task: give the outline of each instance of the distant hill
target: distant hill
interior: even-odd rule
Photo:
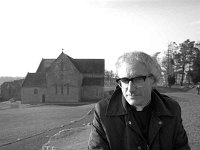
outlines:
[[[0,77],[0,85],[5,82],[12,81],[22,79],[25,77]]]

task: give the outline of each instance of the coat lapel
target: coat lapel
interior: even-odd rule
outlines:
[[[157,90],[153,90],[152,93],[152,97],[151,97],[153,104],[154,110],[153,108],[152,116],[150,121],[149,130],[149,135],[148,139],[149,141],[149,145],[151,145],[153,141],[154,141],[156,137],[159,133],[159,131],[163,124],[163,122],[160,118],[162,115],[162,117],[166,116],[170,117],[168,116],[173,116],[168,110],[165,106],[162,99],[164,98],[159,94]]]
[[[109,101],[106,111],[106,116],[116,116],[127,115],[127,111],[124,106],[122,99],[122,94],[121,89],[117,86],[114,92]]]
[[[149,129],[149,135],[148,139],[149,137],[148,142],[149,140],[149,145],[151,145],[154,140],[156,136],[159,132],[160,129],[162,125],[162,122],[153,112],[152,115],[150,122]]]

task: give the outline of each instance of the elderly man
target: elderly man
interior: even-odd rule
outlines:
[[[118,58],[116,65],[116,69],[118,77],[117,81],[118,85],[111,98],[100,101],[95,107],[93,124],[92,125],[92,130],[89,138],[88,149],[95,150],[190,150],[188,143],[188,138],[182,124],[181,113],[181,109],[178,103],[167,96],[161,94],[154,88],[158,82],[161,75],[161,69],[155,59],[144,53],[135,51],[135,52],[126,53]]]

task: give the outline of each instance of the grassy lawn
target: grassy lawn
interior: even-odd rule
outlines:
[[[2,145],[5,145],[9,143],[14,143],[19,140],[29,138],[50,130],[61,127],[70,123],[84,116],[89,111],[94,107],[94,104],[85,105],[79,106],[69,106],[47,105],[30,107],[9,108],[8,106],[5,110],[5,103],[1,105],[2,106],[4,105],[3,110],[1,106],[0,108],[0,149],[4,149],[6,148]]]
[[[1,145],[7,142],[11,142],[12,144],[2,147],[0,145],[0,150],[37,150],[42,148],[42,145],[50,148],[55,147],[65,150],[83,150],[87,149],[87,144],[90,131],[90,125],[87,123],[91,123],[93,118],[93,114],[92,113],[85,115],[90,110],[94,107],[94,103],[89,105],[75,106],[63,106],[47,105],[35,107],[26,107],[7,109],[0,106],[0,136],[1,134],[0,141]],[[192,150],[198,150],[200,146],[200,96],[195,93],[195,89],[181,88],[172,88],[172,89],[160,87],[159,86],[158,90],[163,93],[172,97],[177,101],[178,101],[182,109],[182,113],[183,123],[189,138],[189,142]],[[17,138],[22,139],[21,141],[13,143],[11,141],[16,141]],[[71,122],[75,120],[82,117],[80,121]],[[107,88],[108,91],[114,88]],[[24,138],[29,136],[30,138],[24,139]],[[31,135],[36,135],[31,137]]]

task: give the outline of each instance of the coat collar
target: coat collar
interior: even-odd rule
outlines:
[[[113,94],[110,99],[107,107],[106,114],[108,116],[115,116],[126,115],[128,114],[127,107],[127,103],[122,97],[122,92],[120,87],[118,86],[117,86]],[[174,116],[169,110],[166,106],[165,103],[166,100],[165,99],[157,90],[153,89],[152,92],[151,97],[153,104],[154,109],[153,111],[156,116]]]
[[[155,108],[154,113],[155,111],[155,115],[160,116],[174,116],[174,114],[168,109],[171,109],[166,106],[168,106],[167,103],[168,99],[172,100],[171,98],[165,95],[161,95],[156,89],[153,89],[152,92],[151,96],[152,96],[151,98],[153,101]]]
[[[107,107],[106,114],[108,116],[117,116],[124,115],[128,114],[126,108],[125,103],[122,99],[122,92],[120,87],[118,86],[117,86],[113,94],[110,99]]]

